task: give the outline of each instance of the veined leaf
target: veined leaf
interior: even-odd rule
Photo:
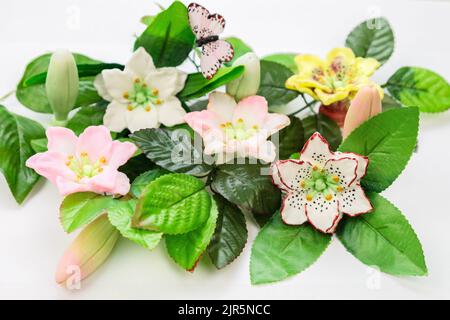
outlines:
[[[278,63],[286,67],[294,73],[295,73],[299,72],[297,66],[295,62],[295,57],[298,55],[294,53],[282,53],[278,54],[274,54],[263,57],[263,60]]]
[[[153,181],[163,175],[170,173],[170,172],[164,169],[160,168],[157,168],[153,169],[143,173],[136,178],[131,185],[130,193],[134,196],[134,197],[139,198],[147,186]]]

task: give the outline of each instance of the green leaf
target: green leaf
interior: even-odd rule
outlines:
[[[194,175],[203,175],[211,170],[211,167],[203,162],[203,152],[194,146],[192,137],[188,131],[182,129],[173,131],[169,129],[145,129],[133,133],[130,137],[134,143],[138,146],[147,157],[161,167],[173,172],[184,173]]]
[[[137,200],[133,199],[126,201],[114,200],[114,201],[108,210],[108,217],[111,224],[119,230],[122,236],[128,239],[149,250],[154,249],[159,243],[163,235],[162,233],[152,231],[133,228],[131,224],[133,215],[134,215]]]
[[[339,148],[339,151],[352,152],[369,157],[369,164],[366,175],[361,182],[362,186],[367,189],[377,192],[381,192],[391,185],[402,172],[410,158],[416,146],[417,142],[419,115],[418,108],[400,108],[383,112],[372,118],[353,131],[342,144]]]
[[[33,85],[26,85],[30,78],[37,76],[42,78],[43,74],[47,72],[47,71],[51,55],[50,53],[39,56],[28,64],[20,82],[17,87],[16,96],[21,104],[34,111],[44,113],[52,113],[46,94],[45,83],[40,80],[40,83]],[[97,102],[101,100],[93,84],[95,78],[94,76],[80,77],[79,86],[79,93],[75,107],[79,107],[89,105]],[[82,65],[99,64],[100,62],[80,54],[74,54],[77,65],[84,64]]]
[[[286,104],[291,101],[298,97],[299,93],[295,91],[287,89],[285,86],[286,80],[293,75],[293,72],[286,67],[281,64],[274,62],[261,60],[261,82],[260,87],[257,94],[266,98],[270,106],[281,105]]]
[[[125,173],[130,180],[131,181],[133,181],[141,174],[156,167],[154,163],[148,159],[145,155],[141,154],[140,155],[133,157],[127,161],[127,163],[119,168],[119,171]]]
[[[388,82],[384,85],[391,94],[404,105],[410,107],[414,106],[419,107],[420,111],[431,113],[441,112],[450,109],[450,85],[443,77],[432,71],[427,69],[416,67],[403,67],[398,70],[389,78]]]
[[[392,109],[395,109],[403,107],[401,103],[400,103],[391,96],[385,93],[382,102],[382,110],[385,111]]]
[[[133,226],[145,229],[162,232],[168,234],[177,234],[186,233],[196,229],[202,225],[208,218],[211,205],[211,199],[208,193],[206,192],[204,183],[200,180],[194,177],[184,174],[167,174],[153,181],[145,190],[139,200],[135,215],[133,219]]]
[[[148,26],[155,20],[155,16],[150,16],[149,15],[141,17],[140,21],[141,23],[146,25]]]
[[[31,146],[35,153],[41,153],[47,151],[47,145],[48,141],[47,138],[42,138],[38,139],[35,139],[30,141]]]
[[[305,140],[304,137],[304,130],[302,122],[298,117],[290,116],[291,124],[287,127],[283,129],[279,132],[279,143],[278,150],[280,159],[288,159],[292,154],[301,150]]]
[[[252,52],[253,52],[252,48],[240,39],[236,37],[229,37],[224,39],[233,46],[234,51],[234,55],[233,59],[229,62],[228,61],[227,65],[231,65],[240,57],[247,53]]]
[[[135,50],[142,46],[152,57],[156,67],[177,66],[181,64],[187,57],[194,45],[195,41],[195,36],[190,27],[187,8],[180,1],[175,1],[171,6],[157,15],[152,22],[136,41],[134,46]]]
[[[402,275],[421,276],[427,274],[427,269],[422,248],[417,236],[407,220],[395,206],[380,195],[373,193],[369,193],[368,196],[374,208],[373,212],[356,217],[347,218],[342,221],[337,231],[338,238],[350,253],[362,262],[370,266],[376,266],[383,272],[395,275]]]
[[[229,202],[221,196],[216,194],[214,198],[218,208],[218,215],[216,227],[214,234],[208,247],[208,253],[214,265],[219,269],[224,267],[236,259],[241,253],[246,245],[248,234],[245,217],[242,211],[236,206]]]
[[[303,119],[302,123],[304,130],[304,135],[305,141],[307,141],[311,136],[316,131],[326,138],[329,143],[332,150],[336,150],[342,141],[342,136],[341,131],[339,127],[336,122],[325,116],[321,114],[316,114]]]
[[[169,254],[175,262],[188,271],[194,271],[202,255],[205,251],[214,233],[216,222],[218,215],[217,205],[212,201],[209,217],[203,225],[193,231],[179,235],[166,235],[165,237],[166,247]]]
[[[283,53],[279,54],[273,54],[263,57],[263,60],[278,63],[286,67],[294,73],[298,73],[298,69],[297,66],[295,62],[295,57],[299,54],[291,53]]]
[[[147,186],[153,181],[163,175],[170,173],[170,172],[164,169],[160,168],[156,168],[143,173],[136,178],[131,185],[130,193],[134,196],[134,197],[139,198]]]
[[[181,100],[186,101],[202,97],[212,91],[222,86],[227,84],[229,82],[238,78],[244,73],[245,67],[243,66],[236,66],[234,67],[222,67],[216,74],[213,78],[209,80],[204,77],[201,73],[197,73],[189,74],[185,84],[184,89],[177,95]]]
[[[107,211],[112,202],[112,197],[106,196],[88,192],[84,192],[78,193],[71,194],[65,197],[60,207],[60,220],[64,230],[69,233],[70,233],[79,228],[88,224]]]
[[[326,249],[331,241],[331,236],[314,230],[309,224],[304,224],[300,226],[290,226],[283,223],[280,214],[276,213],[270,222],[266,224],[257,236],[253,244],[250,261],[250,275],[252,284],[258,284],[269,283],[279,281],[299,273],[303,271],[314,263]]]
[[[212,188],[222,195],[225,198],[236,205],[241,206],[254,212],[260,214],[272,214],[279,208],[281,200],[281,195],[279,189],[274,186],[268,173],[268,167],[255,164],[248,165],[244,164],[225,164],[218,167],[218,170],[212,182]]]
[[[353,29],[346,39],[346,46],[352,49],[357,57],[373,58],[377,60],[383,65],[391,56],[394,50],[394,35],[389,23],[385,18],[378,17],[363,22]]]
[[[22,203],[40,177],[34,170],[25,166],[26,160],[35,153],[31,145],[31,141],[45,137],[45,133],[44,129],[39,123],[18,115],[11,113],[4,107],[0,105],[0,170],[3,174],[15,199],[19,204]]]
[[[103,119],[106,109],[105,103],[100,103],[95,105],[82,107],[76,113],[68,122],[66,127],[72,130],[76,135],[80,135],[87,127],[92,126],[97,126],[103,124]]]

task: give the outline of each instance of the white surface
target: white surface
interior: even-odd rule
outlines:
[[[450,188],[449,144],[450,126],[450,112],[437,115],[422,115],[419,152],[414,155],[403,175],[384,194],[402,210],[411,222],[423,244],[430,275],[425,278],[398,278],[376,274],[353,257],[335,240],[318,262],[300,275],[274,285],[250,286],[248,268],[250,245],[258,230],[249,223],[250,238],[244,253],[238,260],[223,270],[217,271],[208,263],[202,263],[194,274],[185,272],[176,266],[166,254],[163,245],[151,253],[123,239],[105,265],[83,283],[81,291],[68,291],[58,286],[53,280],[56,264],[73,237],[65,234],[58,222],[58,208],[61,198],[52,184],[41,182],[22,206],[17,205],[10,194],[4,179],[0,177],[0,298],[31,298],[74,299],[94,298],[245,299],[387,298],[450,298],[450,258],[449,239],[450,215],[448,203]],[[450,1],[315,1],[281,0],[273,1],[241,0],[213,1],[201,0],[203,5],[224,15],[227,21],[225,35],[235,35],[245,40],[261,55],[278,52],[306,52],[324,55],[331,48],[342,45],[348,32],[359,22],[368,18],[375,12],[387,17],[393,26],[396,36],[396,50],[389,62],[376,73],[375,79],[382,83],[399,67],[407,65],[423,66],[437,71],[450,80],[450,45],[448,34],[450,27]],[[1,41],[0,78],[0,96],[14,88],[20,77],[27,62],[43,52],[60,48],[66,48],[106,61],[123,63],[129,57],[134,40],[133,35],[143,29],[138,20],[142,16],[157,11],[151,1],[139,0],[38,0],[1,0],[0,5],[0,37]],[[48,116],[35,114],[22,107],[12,98],[3,103],[11,110],[47,122]],[[171,1],[161,1],[166,7]]]

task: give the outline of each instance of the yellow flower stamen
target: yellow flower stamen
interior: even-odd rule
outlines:
[[[107,161],[105,157],[103,155],[99,160],[100,163],[102,164],[106,164]]]
[[[151,111],[151,107],[149,106],[148,105],[145,109],[146,112],[150,112]]]
[[[128,99],[129,97],[129,93],[128,92],[124,92],[123,94],[123,98]]]
[[[325,197],[325,200],[330,201],[334,198],[333,197],[331,194],[327,194]]]
[[[332,179],[334,182],[338,183],[340,180],[338,176],[333,176]]]
[[[339,192],[341,192],[345,189],[341,186],[339,186],[335,189]]]
[[[132,105],[128,105],[127,108],[128,111],[132,111],[133,110],[133,106]]]
[[[307,194],[309,195],[306,195],[306,200],[310,202],[311,201],[313,200],[313,196],[311,194]]]
[[[157,89],[153,89],[152,92],[153,95],[155,96],[159,94],[159,90]]]

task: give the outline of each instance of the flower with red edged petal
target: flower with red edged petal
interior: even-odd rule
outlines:
[[[283,160],[275,162],[270,169],[273,182],[283,191],[284,197],[281,213],[282,218],[285,223],[291,225],[299,225],[308,221],[318,230],[325,233],[334,233],[339,222],[344,214],[355,216],[370,212],[373,208],[360,185],[359,181],[366,173],[369,158],[354,153],[332,152],[325,138],[316,131],[306,143],[301,153],[300,160]]]

